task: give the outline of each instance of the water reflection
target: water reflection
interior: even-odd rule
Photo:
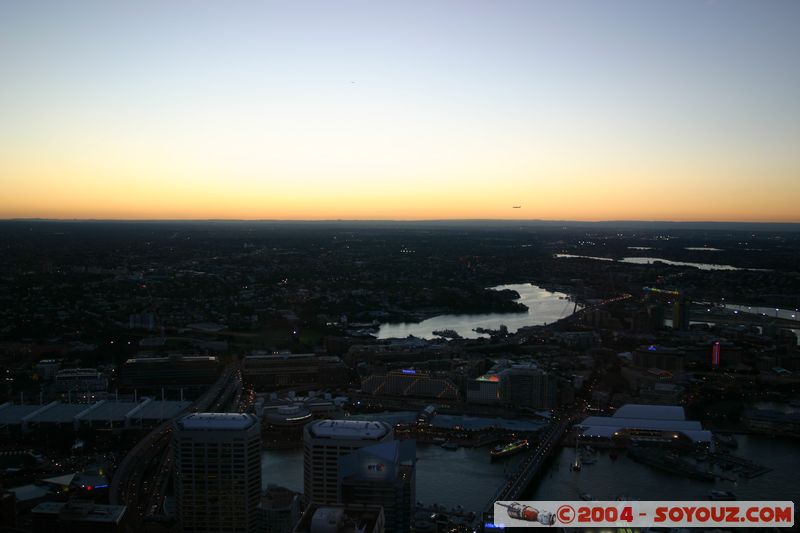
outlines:
[[[673,261],[661,258],[653,257],[625,257],[617,261],[624,263],[637,264],[652,264],[658,262],[669,265],[676,266],[685,266],[697,268],[701,270],[743,270],[743,269],[729,265],[702,263],[677,261]],[[602,261],[615,261],[612,258],[587,256],[570,254],[555,254],[555,258],[577,258],[590,259]]]
[[[478,338],[487,336],[474,332],[474,328],[498,329],[503,324],[512,333],[522,327],[552,323],[573,313],[576,304],[563,293],[550,291],[529,283],[503,285],[491,288],[495,290],[509,289],[517,291],[520,295],[518,302],[525,304],[528,308],[528,312],[518,313],[457,314],[440,315],[417,323],[386,323],[381,325],[377,335],[379,339],[394,338],[404,338],[410,335],[428,339],[437,338],[431,332],[441,330],[450,329],[455,331],[464,338]]]

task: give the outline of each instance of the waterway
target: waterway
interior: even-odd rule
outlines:
[[[773,470],[750,480],[705,482],[672,475],[632,461],[622,453],[615,462],[603,449],[597,454],[597,464],[587,465],[579,472],[571,471],[569,467],[574,455],[574,448],[564,448],[558,451],[541,478],[522,496],[525,500],[576,500],[581,493],[588,492],[598,499],[614,499],[619,496],[642,500],[705,500],[711,489],[728,490],[735,493],[740,500],[787,500],[800,501],[800,485],[796,481],[796,458],[800,450],[800,443],[789,439],[752,435],[736,435],[740,447],[732,452]],[[496,492],[510,471],[514,469],[521,457],[513,456],[502,462],[491,462],[487,448],[448,450],[432,444],[420,444],[418,448],[416,499],[427,504],[437,503],[451,508],[460,505],[467,510],[479,511]],[[263,484],[274,483],[302,492],[303,458],[302,449],[264,452],[262,459]]]
[[[574,448],[564,448],[557,453],[547,471],[537,484],[528,490],[523,498],[533,500],[576,500],[581,493],[589,493],[598,500],[610,500],[622,496],[638,500],[706,500],[709,490],[727,490],[732,492],[741,500],[793,500],[796,504],[800,499],[800,485],[796,480],[796,460],[800,447],[800,443],[791,439],[753,435],[736,435],[739,446],[732,454],[746,458],[773,470],[753,479],[741,479],[736,482],[726,481],[704,482],[669,474],[635,462],[622,454],[614,461],[602,450],[597,454],[597,464],[584,466],[580,471],[570,471],[570,464],[574,457]]]
[[[512,284],[492,287],[493,291],[508,289],[518,292],[521,297],[515,301],[525,304],[528,308],[527,312],[513,313],[464,314],[448,314],[436,316],[421,322],[389,323],[382,324],[377,334],[379,339],[396,338],[404,338],[410,335],[421,338],[430,339],[436,338],[432,331],[452,329],[465,338],[478,338],[488,336],[474,332],[474,328],[498,329],[501,325],[505,325],[511,334],[520,328],[527,326],[549,324],[572,314],[575,305],[566,294],[547,290],[527,282],[526,284]]]
[[[456,450],[446,450],[435,444],[417,444],[417,465],[416,500],[428,504],[436,503],[452,508],[460,505],[466,510],[479,511],[492,497],[502,484],[508,472],[512,470],[520,460],[522,456],[512,456],[503,461],[491,462],[488,448],[460,448]],[[302,493],[303,481],[303,453],[302,449],[265,451],[262,457],[262,482],[265,487],[269,483],[277,484]]]
[[[625,257],[616,261],[619,262],[633,264],[648,265],[657,262],[674,266],[684,266],[697,268],[701,270],[720,270],[731,271],[743,269],[730,265],[692,262],[674,261],[656,257]],[[555,254],[555,258],[577,258],[590,259],[602,261],[615,261],[614,258],[588,256],[569,254]]]

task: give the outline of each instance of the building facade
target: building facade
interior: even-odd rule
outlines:
[[[557,399],[557,382],[556,377],[533,366],[515,366],[501,372],[502,392],[503,398],[510,406],[518,408],[549,409],[555,407]]]
[[[415,507],[416,444],[414,440],[395,440],[362,448],[339,459],[341,501],[346,505],[362,505],[379,506],[383,508],[387,531],[406,532],[411,531]]]
[[[200,533],[222,532],[237,533],[256,533],[259,525],[259,505],[261,497],[261,440],[260,423],[255,415],[232,413],[194,413],[184,416],[175,423],[175,437],[173,441],[175,456],[175,489],[179,522],[183,532]]]
[[[339,459],[361,448],[393,440],[394,434],[392,427],[384,422],[344,420],[321,420],[308,424],[304,429],[304,494],[306,503],[325,504],[334,504],[340,502],[339,485]]]

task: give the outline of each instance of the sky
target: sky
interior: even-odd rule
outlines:
[[[417,1],[88,1],[2,0],[0,14],[0,218],[231,219],[499,219],[800,221],[800,2],[795,0]]]

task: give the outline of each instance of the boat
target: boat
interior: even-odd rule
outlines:
[[[460,447],[457,443],[450,441],[449,441],[440,445],[441,448],[448,450],[456,450]]]
[[[570,469],[574,471],[580,471],[581,469],[581,460],[579,456],[576,456],[575,460],[571,463]]]
[[[490,450],[491,459],[497,459],[506,457],[520,452],[528,448],[529,444],[528,440],[520,439],[507,444],[496,446]]]
[[[734,493],[729,491],[717,490],[711,490],[708,494],[708,499],[715,501],[732,501],[737,499]]]
[[[589,465],[595,464],[597,461],[597,453],[592,447],[588,446],[580,452],[580,456],[582,464]]]

